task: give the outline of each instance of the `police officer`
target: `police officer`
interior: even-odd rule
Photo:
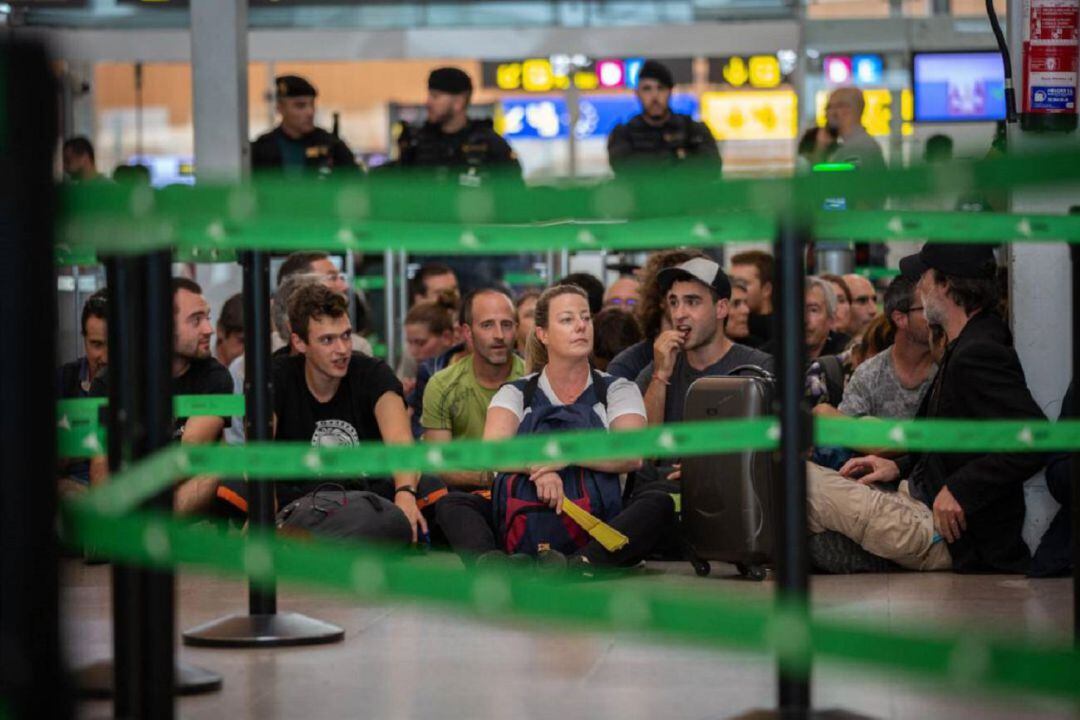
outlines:
[[[659,162],[678,164],[693,162],[707,168],[715,166],[716,174],[720,175],[721,161],[716,143],[708,127],[686,115],[672,112],[669,104],[674,82],[670,70],[656,60],[647,60],[639,71],[636,94],[642,108],[642,112],[614,128],[608,139],[609,164],[617,175],[632,167]]]
[[[254,170],[277,169],[292,174],[313,171],[323,174],[339,171],[354,173],[360,170],[352,152],[341,139],[314,124],[316,89],[304,78],[292,75],[276,77],[276,108],[281,117],[281,123],[273,130],[258,137],[251,145],[251,163]]]
[[[468,184],[468,178],[475,178],[479,184],[479,170],[483,167],[499,166],[520,176],[520,166],[514,153],[507,142],[494,131],[491,121],[470,119],[467,114],[473,88],[470,77],[460,69],[453,67],[442,67],[431,72],[428,80],[427,119],[423,126],[417,128],[403,126],[398,142],[400,153],[398,163],[404,167],[440,167],[460,170],[462,183]]]

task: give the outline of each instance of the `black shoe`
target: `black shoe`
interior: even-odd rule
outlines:
[[[828,531],[810,535],[807,542],[809,558],[816,571],[833,574],[882,573],[895,571],[900,568],[894,562],[870,553],[845,535],[838,532]]]
[[[540,552],[536,557],[536,567],[539,574],[560,575],[566,571],[568,563],[567,558],[564,554],[559,551],[551,549],[547,549]]]
[[[575,555],[568,560],[567,567],[567,573],[572,577],[586,579],[593,579],[596,575],[596,566],[589,562],[587,558],[581,555]]]
[[[481,570],[505,569],[511,565],[511,558],[505,553],[499,550],[491,550],[478,555],[475,560],[475,569]]]

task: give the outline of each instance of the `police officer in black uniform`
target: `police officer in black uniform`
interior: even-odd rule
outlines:
[[[670,70],[656,60],[647,60],[639,72],[636,93],[642,108],[642,112],[614,128],[608,139],[609,163],[617,176],[632,167],[661,162],[680,165],[693,162],[703,168],[715,168],[718,177],[721,169],[721,160],[716,143],[708,127],[686,115],[672,112],[669,103],[674,82]]]
[[[496,133],[490,120],[472,120],[466,115],[473,88],[470,77],[460,69],[453,67],[443,67],[432,71],[428,79],[427,120],[419,129],[404,125],[398,140],[399,152],[398,164],[403,167],[422,168],[445,168],[459,171],[460,182],[467,185],[480,183],[480,169],[496,167],[520,178],[521,169],[515,154],[506,141]]]
[[[276,169],[295,174],[314,171],[324,176],[333,172],[358,173],[361,169],[349,147],[340,138],[314,125],[316,89],[304,78],[292,75],[276,77],[276,108],[281,117],[281,123],[273,130],[258,137],[251,145],[251,163],[254,170]]]

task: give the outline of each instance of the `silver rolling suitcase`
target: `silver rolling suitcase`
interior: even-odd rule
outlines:
[[[682,465],[681,517],[683,537],[695,569],[700,576],[710,572],[709,559],[734,563],[742,575],[758,580],[765,579],[767,565],[772,564],[774,548],[774,489],[773,485],[775,454],[767,451],[746,451],[684,458]],[[690,386],[685,403],[684,421],[754,418],[773,414],[773,383],[771,374],[754,366],[744,366],[733,371],[740,375],[700,378]]]

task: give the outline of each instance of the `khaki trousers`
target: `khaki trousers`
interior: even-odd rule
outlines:
[[[931,509],[910,495],[907,481],[902,481],[898,492],[886,491],[843,477],[839,473],[812,463],[807,463],[807,506],[809,531],[814,534],[830,530],[842,533],[873,554],[893,561],[907,569],[927,571],[952,569],[952,562],[945,540],[933,541],[936,533]]]

